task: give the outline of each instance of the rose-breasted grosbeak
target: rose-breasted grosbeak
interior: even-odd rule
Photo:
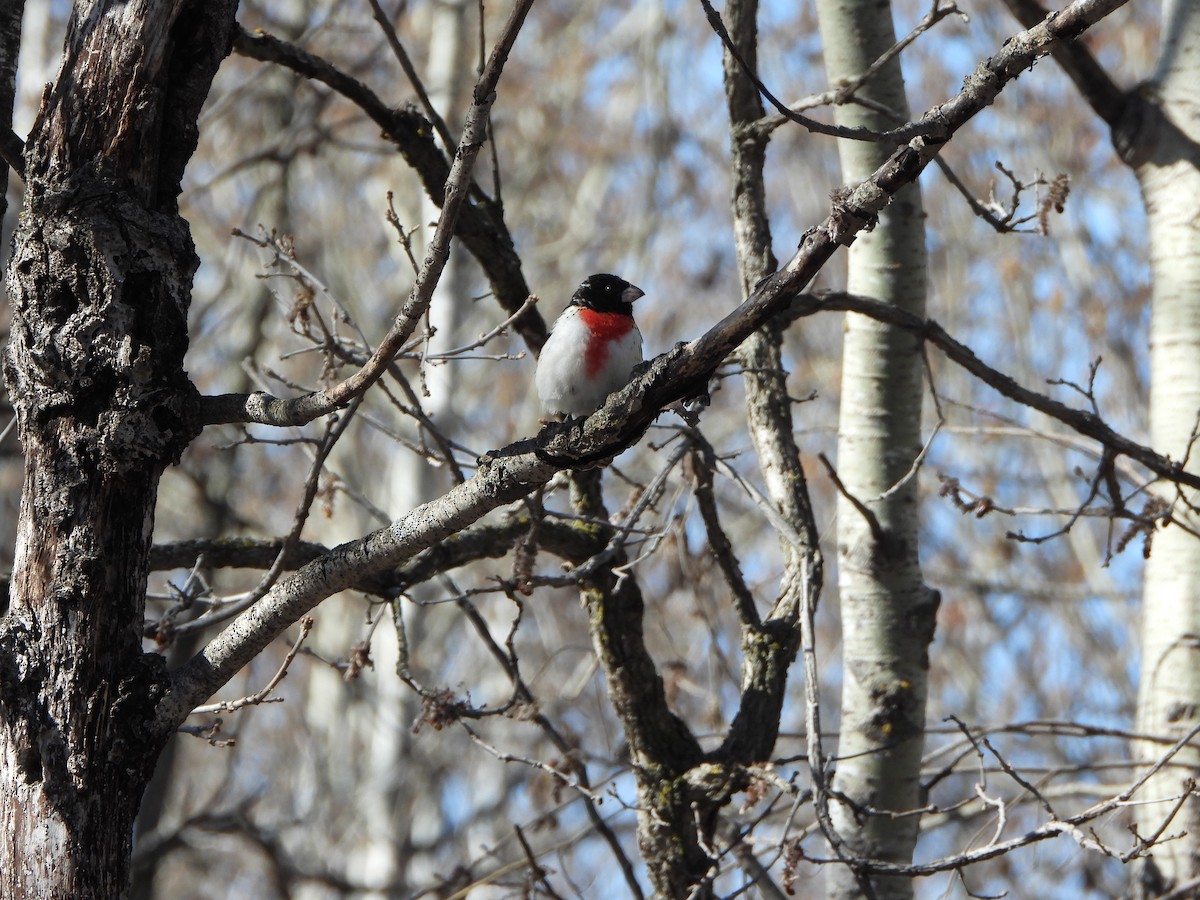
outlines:
[[[595,274],[583,281],[573,296],[570,304],[555,323],[539,357],[535,379],[536,389],[545,412],[550,415],[575,416],[589,414],[599,408],[610,393],[624,386],[629,380],[632,369],[642,361],[642,339],[632,314],[632,303],[644,295],[642,290],[612,274]]]

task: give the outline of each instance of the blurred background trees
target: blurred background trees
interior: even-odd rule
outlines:
[[[650,891],[636,843],[636,781],[579,598],[544,536],[533,568],[519,550],[370,594],[347,592],[325,601],[271,703],[203,715],[168,747],[144,802],[133,851],[137,897],[504,896],[525,891],[601,897]],[[917,522],[921,581],[939,593],[919,775],[916,862],[934,861],[1004,842],[1119,795],[1189,729],[1194,712],[1165,723],[1136,715],[1143,555],[1178,571],[1170,539],[1196,540],[1179,527],[1154,530],[1175,493],[1150,501],[1145,471],[1121,458],[1111,472],[1136,520],[1112,519],[1101,446],[994,391],[909,338],[909,363],[921,397],[899,472],[925,452],[901,499]],[[500,205],[540,316],[551,322],[583,275],[614,270],[647,291],[637,308],[649,356],[691,339],[729,312],[764,272],[739,259],[722,45],[698,3],[625,4],[539,0],[509,62],[474,178]],[[218,72],[180,201],[203,263],[195,281],[187,371],[203,394],[263,389],[285,397],[338,380],[385,331],[411,287],[437,212],[418,177],[360,109],[336,92],[285,67],[235,52]],[[1098,414],[1119,432],[1179,459],[1195,436],[1195,413],[1176,415],[1170,439],[1150,430],[1150,241],[1134,168],[1114,151],[1109,124],[1048,61],[1012,84],[941,153],[947,168],[922,175],[926,314],[1017,382]],[[602,476],[607,509],[618,524],[637,511],[625,552],[646,604],[644,636],[670,705],[711,751],[739,709],[742,636],[735,592],[712,549],[706,482],[751,598],[766,612],[788,589],[789,549],[763,504],[781,506],[751,425],[756,371],[739,355],[715,379],[699,428],[712,454],[676,452],[687,439],[670,413]],[[382,526],[470,474],[479,455],[537,431],[531,347],[515,329],[457,354],[506,320],[475,258],[456,243],[423,335],[356,410],[321,472],[304,540],[330,547]],[[274,556],[252,550],[289,532],[323,426],[208,428],[162,481],[154,542],[162,547],[147,601],[147,645],[177,664],[194,654]],[[479,64],[509,9],[448,2],[243,0],[238,22],[310,52],[370,87],[389,108],[420,101],[392,46],[399,41],[451,135],[457,135]],[[864,370],[841,346],[844,315],[821,311],[779,330],[777,352],[826,570],[814,637],[825,751],[836,764],[847,679],[841,609],[848,522],[866,521],[847,496],[867,502],[887,489],[847,473],[837,435],[846,428],[844,383]],[[804,676],[796,662],[771,759],[713,824],[713,892],[815,895],[830,852],[809,797]],[[1121,803],[1076,832],[904,883],[919,896],[1115,897],[1128,889],[1131,810]],[[836,140],[782,121],[768,133],[762,195],[775,257],[786,259],[844,181]],[[1021,26],[996,4],[961,3],[901,54],[910,109],[920,111],[956,93],[965,77]],[[760,4],[756,71],[785,103],[831,90],[815,4]],[[1160,45],[1158,9],[1145,2],[1124,8],[1089,31],[1082,42],[1122,89],[1154,75]],[[27,4],[14,130],[25,135],[62,46],[66,4]],[[8,571],[23,464],[7,412],[0,421],[0,570]],[[263,653],[217,699],[259,692],[297,643],[298,629]],[[1138,815],[1139,834],[1161,840],[1186,829],[1181,820],[1155,835],[1180,793],[1179,777],[1138,798],[1168,799]],[[547,527],[577,520],[564,478],[544,494]],[[895,0],[895,34],[904,36],[930,13],[929,3]],[[845,254],[823,271],[816,290],[847,289]],[[1193,879],[1185,864],[1169,869],[1159,894]],[[10,179],[6,236],[21,202],[19,178]],[[453,704],[505,713],[459,719]],[[229,564],[233,538],[246,552],[243,569]],[[1192,645],[1186,624],[1163,640]],[[829,97],[810,116],[833,120]],[[850,277],[849,290],[881,295]]]

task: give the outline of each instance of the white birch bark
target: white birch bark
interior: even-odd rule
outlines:
[[[352,851],[348,871],[356,872],[368,889],[367,900],[382,900],[411,883],[412,843],[430,843],[443,823],[431,810],[437,810],[437,785],[412,773],[432,770],[415,746],[411,726],[419,711],[419,698],[397,677],[398,645],[394,630],[386,624],[375,630],[370,644],[374,668],[347,711],[345,685],[330,672],[315,673],[309,715],[323,722],[332,747],[337,745],[337,733],[350,726],[366,752],[346,774],[358,796],[365,837]],[[423,31],[430,36],[427,65],[421,74],[432,105],[447,122],[460,122],[473,64],[467,56],[476,22],[469,15],[465,0],[442,0],[431,5]],[[390,514],[399,516],[440,494],[448,480],[417,454],[396,447],[384,472],[374,480],[383,482],[375,499]],[[429,308],[432,353],[456,346],[462,306],[469,294],[465,268],[457,255],[450,255]],[[422,376],[429,395],[421,397],[424,410],[448,435],[456,431],[447,419],[454,414],[455,365],[427,365]],[[425,196],[396,199],[405,226],[438,221],[439,208]],[[420,606],[404,610],[412,636],[438,642],[447,636],[427,630],[446,627],[447,622],[428,623]],[[361,616],[346,615],[336,641],[345,649],[361,639]],[[418,231],[413,241],[433,238],[431,226]],[[407,84],[399,84],[398,95],[408,90]],[[347,466],[356,467],[354,459],[345,460]],[[419,259],[429,249],[420,247]],[[383,200],[384,183],[377,194]]]
[[[905,479],[921,447],[922,384],[920,346],[913,336],[860,316],[849,315],[846,322],[837,468],[847,491],[870,509],[875,525],[845,497],[838,498],[839,589],[844,639],[842,711],[834,790],[861,808],[832,802],[831,817],[848,855],[909,862],[917,834],[918,816],[871,815],[866,809],[902,812],[919,807],[919,772],[923,743],[928,644],[935,628],[936,598],[924,585],[917,555],[917,478]],[[920,192],[914,183],[898,193],[872,232],[861,235],[849,251],[848,289],[923,315],[926,291],[924,229]],[[829,80],[833,85],[858,76],[895,41],[889,6],[876,0],[819,0],[818,11]],[[907,120],[908,110],[898,61],[893,61],[859,91]],[[887,146],[842,140],[839,149],[845,183],[860,180],[888,156]],[[857,897],[866,894],[866,885],[847,865],[830,868],[826,888],[830,897]],[[838,108],[837,123],[884,130],[894,123],[855,104]],[[910,879],[871,878],[871,889],[878,898],[912,897]]]
[[[1200,231],[1197,222],[1200,199],[1200,101],[1200,5],[1186,0],[1165,1],[1162,56],[1153,88],[1166,121],[1138,137],[1149,157],[1136,168],[1148,215],[1152,278],[1150,427],[1152,444],[1158,452],[1189,461],[1190,471],[1200,471],[1199,449],[1193,443],[1200,412]],[[1168,526],[1156,534],[1144,577],[1141,675],[1138,706],[1138,731],[1178,740],[1200,722],[1200,540],[1179,527]],[[1200,875],[1200,801],[1193,795],[1183,804],[1164,833],[1184,835],[1156,846],[1142,882],[1153,895]],[[1187,749],[1143,788],[1140,798],[1162,802],[1136,807],[1137,828],[1144,838],[1155,835],[1174,808],[1187,780],[1200,777],[1200,750]],[[1185,507],[1199,499],[1190,489],[1182,497],[1172,485],[1161,490],[1163,500],[1174,505],[1172,515],[1195,529],[1200,518]],[[1136,747],[1140,759],[1160,758],[1167,746],[1145,742]]]

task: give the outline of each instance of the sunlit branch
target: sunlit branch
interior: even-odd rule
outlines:
[[[1072,407],[1023,386],[1010,376],[980,360],[970,348],[955,339],[936,321],[916,316],[904,310],[868,298],[838,292],[797,296],[786,315],[793,318],[805,317],[824,310],[852,311],[909,331],[938,348],[952,361],[1006,397],[1044,414],[1093,439],[1115,452],[1137,462],[1164,480],[1200,489],[1200,476],[1185,470],[1182,462],[1171,460],[1115,431],[1094,412]]]
[[[278,634],[324,598],[371,573],[395,566],[480,519],[484,514],[545,484],[556,471],[607,460],[639,439],[662,408],[703,390],[713,373],[745,338],[786,309],[836,250],[871,223],[897,190],[915,179],[955,131],[994,101],[1003,86],[1026,70],[1060,40],[1072,39],[1094,22],[1123,4],[1124,0],[1078,0],[1042,24],[1007,41],[964,82],[963,92],[928,112],[921,121],[938,125],[938,140],[919,137],[897,150],[867,181],[836,196],[831,216],[805,233],[796,254],[779,271],[758,285],[748,299],[699,338],[663,354],[640,371],[633,383],[610,397],[604,407],[583,421],[546,427],[536,440],[524,440],[482,458],[475,475],[440,498],[421,505],[385,528],[343,545],[284,580],[175,674],[173,686],[158,707],[158,728],[172,731],[190,710],[230,678]],[[1200,479],[1142,446],[1118,436],[1092,416],[1043,400],[1041,406],[1061,410],[1059,418],[1112,440],[1119,451],[1179,481],[1200,487]],[[971,353],[954,352],[967,368],[980,365]],[[1013,390],[1037,397],[1008,379]]]

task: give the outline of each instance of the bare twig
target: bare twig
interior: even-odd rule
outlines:
[[[280,400],[261,393],[202,398],[201,418],[205,424],[244,421],[273,425],[302,424],[345,405],[368,389],[385,371],[426,313],[448,257],[450,241],[471,183],[471,173],[476,157],[486,138],[487,115],[496,97],[496,88],[505,64],[533,0],[518,0],[509,19],[475,88],[473,102],[467,114],[459,149],[444,187],[444,198],[436,229],[428,247],[424,263],[408,299],[367,363],[358,372],[339,383],[321,391],[291,400]]]
[[[438,148],[424,117],[409,107],[394,108],[385,103],[366,86],[322,59],[296,46],[269,35],[239,30],[235,37],[235,51],[249,57],[279,64],[306,78],[324,84],[360,108],[397,147],[421,180],[430,199],[439,206],[443,204],[450,163]],[[460,212],[459,238],[480,263],[492,286],[494,295],[503,308],[511,312],[521,305],[530,292],[497,198],[486,200],[476,184],[469,189],[474,202],[465,203]],[[513,326],[533,351],[539,349],[546,339],[547,329],[544,321],[535,310],[529,312]],[[484,70],[482,48],[480,70]]]
[[[547,895],[555,900],[563,900],[562,896],[553,889],[548,880],[548,873],[537,861],[536,857],[519,825],[514,825],[514,831],[525,855],[531,872],[536,881],[540,884]]]
[[[191,714],[209,714],[223,712],[235,712],[245,707],[271,702],[283,702],[283,698],[274,698],[270,696],[287,675],[290,666],[313,627],[314,619],[310,616],[305,616],[299,622],[300,632],[279,668],[269,682],[260,690],[251,695],[230,701],[225,701],[196,707]]]
[[[417,73],[394,28],[378,0],[368,0],[374,15],[405,75],[421,103],[422,108],[442,140],[445,147],[451,155],[456,151],[457,145],[445,122],[432,103],[422,81]]]
[[[174,674],[172,685],[156,708],[156,727],[165,733],[174,730],[195,705],[212,694],[280,632],[329,595],[370,574],[403,563],[421,551],[476,522],[489,511],[523,497],[563,468],[575,468],[611,457],[641,437],[660,410],[703,389],[711,375],[746,337],[785,311],[836,250],[869,225],[897,190],[915,179],[955,131],[994,101],[1002,87],[1027,69],[1059,41],[1072,39],[1126,0],[1077,0],[1038,26],[1011,39],[969,76],[957,96],[929,111],[921,120],[939,125],[937,138],[913,138],[861,185],[840,194],[828,219],[806,232],[795,255],[781,269],[756,286],[746,301],[697,339],[678,346],[647,364],[631,384],[610,396],[605,406],[583,421],[547,426],[537,439],[519,442],[483,457],[474,476],[438,498],[413,510],[388,527],[343,545],[282,582]],[[1146,448],[1117,434],[1093,416],[1042,399],[1008,380],[1005,388],[1019,397],[1030,396],[1039,409],[1050,410],[1077,430],[1113,444],[1114,448],[1174,481],[1200,488],[1200,478]],[[918,319],[917,333],[936,335],[939,330]],[[912,326],[912,322],[889,306],[875,316],[892,315]],[[956,351],[954,358],[970,369],[972,361]]]
[[[1023,834],[1004,841],[995,841],[983,847],[940,859],[918,864],[895,864],[879,860],[861,859],[853,861],[862,869],[873,874],[921,877],[959,869],[1007,854],[1018,848],[1066,834],[1073,837],[1076,828],[1129,805],[1132,798],[1145,784],[1200,734],[1199,724],[1172,745],[1169,750],[1123,791],[1072,816],[1051,820]],[[836,861],[813,859],[819,863]]]
[[[1185,781],[1185,788],[1161,824],[1149,837],[1143,838],[1133,829],[1137,839],[1132,850],[1120,857],[1121,861],[1126,863],[1141,856],[1161,842],[1166,830],[1182,808],[1185,802],[1196,794],[1196,781],[1190,778]]]
[[[844,497],[862,517],[867,524],[875,542],[882,544],[886,542],[886,536],[874,512],[862,501],[849,492],[832,464],[823,452],[818,454],[818,458],[824,466],[829,477],[840,495]]]
[[[330,416],[326,426],[326,432],[315,452],[304,487],[293,517],[292,527],[283,541],[275,558],[254,588],[231,601],[218,605],[197,618],[174,628],[175,635],[205,628],[231,618],[258,602],[272,587],[287,567],[287,561],[299,541],[318,491],[326,460],[352,420],[362,400],[357,397],[343,413]]]
[[[712,446],[705,442],[692,452],[692,468],[695,484],[695,495],[708,538],[708,546],[732,593],[735,607],[742,622],[747,625],[757,626],[762,623],[753,596],[746,584],[730,541],[721,524],[713,492],[713,467],[716,459]]]
[[[535,295],[530,295],[523,305],[506,319],[489,331],[480,335],[476,340],[462,346],[436,353],[427,354],[426,358],[432,360],[443,360],[461,356],[488,343],[495,338],[504,334],[513,323],[528,310],[534,308],[539,298]],[[516,356],[507,358],[520,359],[525,354],[521,353]]]
[[[861,75],[841,83],[838,87],[802,98],[787,105],[788,110],[792,112],[828,105],[836,105],[855,102],[870,106],[870,102],[857,96],[857,91],[891,60],[897,56],[920,36],[945,18],[956,14],[965,21],[969,18],[952,1],[943,5],[941,0],[934,0],[931,9],[913,29],[879,57]],[[777,114],[763,119],[755,125],[761,131],[766,132],[794,119],[789,115]],[[877,110],[890,117],[896,116],[892,110]]]
[[[1184,486],[1200,489],[1200,475],[1185,470],[1183,462],[1170,459],[1116,432],[1092,411],[1074,408],[1021,385],[1008,375],[981,361],[970,348],[955,339],[936,321],[916,316],[895,306],[864,297],[840,292],[802,294],[795,297],[787,315],[792,318],[801,318],[823,310],[853,311],[912,332],[939,349],[952,361],[1006,397],[1042,413],[1145,467],[1162,479]]]
[[[832,125],[815,120],[796,112],[781,101],[761,82],[732,40],[719,14],[709,0],[700,0],[711,27],[760,92],[777,111],[782,118],[800,125],[811,132],[848,139],[884,143],[901,144],[916,138],[936,136],[941,129],[938,123],[923,119],[886,132],[878,132],[866,128]]]

